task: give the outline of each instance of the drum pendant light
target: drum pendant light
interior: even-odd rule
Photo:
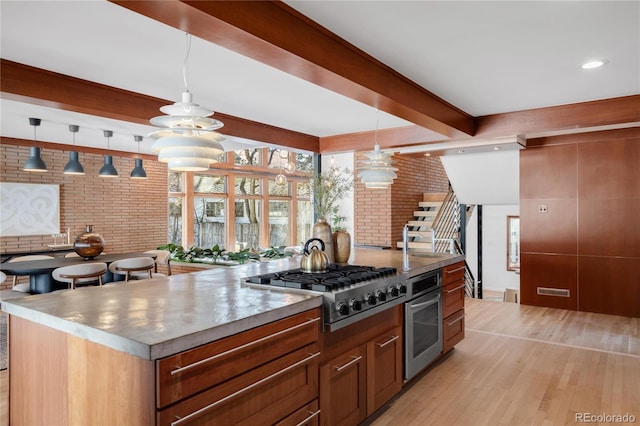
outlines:
[[[143,167],[143,162],[141,158],[135,158],[135,166],[130,175],[131,179],[147,179],[147,174]],[[138,135],[134,135],[134,139],[138,146],[138,155],[140,155],[140,143],[143,139],[143,137]]]
[[[112,162],[113,160],[111,155],[104,155],[104,163],[99,172],[99,177],[119,177],[118,173]],[[110,144],[109,139],[113,136],[113,132],[109,130],[104,130],[103,133],[107,140],[107,150],[109,153]]]
[[[46,165],[41,156],[40,148],[36,146],[37,139],[36,136],[36,131],[37,127],[41,125],[41,119],[37,118],[29,118],[29,122],[34,128],[34,146],[30,148],[30,157],[25,161],[23,169],[24,171],[33,172],[47,172],[48,170]]]
[[[74,150],[69,153],[69,161],[65,166],[63,172],[64,174],[79,175],[85,175],[84,169],[79,160],[79,156],[78,152]],[[69,125],[69,130],[73,135],[73,145],[75,148],[75,135],[79,130],[79,126],[75,125]]]
[[[181,101],[159,108],[165,115],[150,119],[151,125],[163,128],[147,135],[156,140],[152,146],[152,151],[158,154],[158,160],[168,164],[169,169],[179,171],[203,171],[208,170],[210,164],[217,161],[220,154],[224,152],[221,142],[226,138],[213,130],[223,127],[223,123],[210,117],[214,112],[193,102],[193,97],[188,88],[186,74],[191,41],[191,35],[187,34],[187,52],[183,67],[183,77],[185,88]]]

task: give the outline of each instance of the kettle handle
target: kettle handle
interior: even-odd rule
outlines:
[[[319,241],[320,243],[321,250],[324,252],[325,248],[325,244],[323,240],[319,238],[312,238],[308,240],[307,240],[304,247],[303,252],[304,253],[308,254],[310,253],[309,248],[309,244],[314,241]]]

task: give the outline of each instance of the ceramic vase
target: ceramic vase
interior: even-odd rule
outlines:
[[[335,231],[332,235],[334,250],[334,255],[335,263],[343,264],[347,263],[350,256],[351,244],[351,238],[349,233],[345,231]]]
[[[93,232],[92,225],[86,225],[85,232],[77,236],[74,243],[74,251],[80,256],[86,259],[92,259],[101,254],[104,248],[104,240],[100,234]]]
[[[313,226],[313,238],[318,238],[322,240],[326,246],[324,251],[328,258],[330,264],[335,263],[333,242],[331,226],[327,223],[326,219],[319,219]]]

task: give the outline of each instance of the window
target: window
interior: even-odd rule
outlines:
[[[313,213],[309,185],[309,172],[313,170],[313,156],[275,148],[253,148],[233,152],[233,156],[227,156],[227,162],[212,165],[207,172],[169,172],[169,242],[189,247],[193,246],[208,248],[217,245],[231,252],[246,248],[260,249],[270,246],[299,245],[311,237]],[[286,174],[288,182],[283,185],[275,184],[275,177],[290,160],[303,169]]]

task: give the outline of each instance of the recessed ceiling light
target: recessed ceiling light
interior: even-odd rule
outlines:
[[[494,148],[492,149],[496,150],[496,151],[501,149],[502,148],[498,146],[494,146]]]
[[[602,67],[607,62],[603,59],[598,59],[596,60],[591,60],[584,63],[581,66],[582,69],[592,69]]]
[[[459,154],[464,153],[464,150],[461,149],[457,151],[457,153],[461,153]]]
[[[428,152],[424,154],[426,157],[430,157],[431,155],[431,153],[428,153]]]

